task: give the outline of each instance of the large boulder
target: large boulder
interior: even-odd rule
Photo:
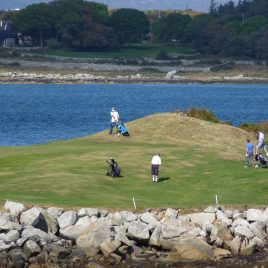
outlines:
[[[133,221],[135,222],[130,222],[129,225],[127,234],[126,234],[128,238],[135,240],[143,244],[143,243],[147,243],[149,241],[150,235],[148,225],[140,221]]]
[[[44,232],[48,232],[48,226],[45,217],[40,208],[34,207],[30,209],[23,212],[20,217],[20,221],[22,224],[31,225],[35,228],[37,228],[44,231]]]
[[[148,225],[148,227],[150,230],[151,231],[157,227],[160,227],[161,225],[161,224],[151,213],[147,212],[144,213],[140,215],[140,220]]]
[[[73,211],[69,211],[65,212],[57,219],[60,229],[63,229],[69,226],[74,225],[77,220],[77,213]]]
[[[218,220],[222,221],[228,225],[231,225],[232,221],[232,220],[228,218],[226,214],[220,210],[219,209],[216,213],[216,216]]]
[[[34,241],[37,242],[44,241],[46,243],[51,243],[52,239],[51,235],[37,228],[33,228],[32,226],[27,226],[27,228],[23,230],[21,234],[21,238],[29,239]]]
[[[189,232],[192,227],[193,227],[191,223],[183,221],[176,219],[170,218],[166,218],[162,220],[162,234],[164,239],[170,239],[176,237],[178,237],[183,233]]]
[[[267,239],[268,237],[268,235],[266,231],[265,226],[263,222],[259,222],[259,221],[257,222],[253,222],[253,223],[249,225],[249,228],[255,236],[263,240],[263,239]]]
[[[236,237],[231,241],[227,241],[226,244],[230,249],[233,255],[240,255],[247,256],[252,254],[253,253],[256,246],[256,245],[252,240],[242,239],[238,237]]]
[[[71,225],[73,226],[69,226],[63,229],[60,229],[60,235],[62,238],[69,239],[73,241],[74,241],[82,234],[87,230],[88,226],[78,225]]]
[[[254,237],[254,235],[252,231],[246,226],[237,226],[235,229],[235,236],[243,237],[247,237],[245,238],[250,239]]]
[[[185,260],[198,261],[209,260],[214,258],[214,252],[212,247],[202,240],[197,238],[195,239],[191,239],[182,241],[175,245],[173,249],[173,253],[170,254],[170,259],[175,260]]]
[[[258,209],[248,209],[247,212],[247,221],[251,222],[256,221],[258,221],[262,214],[262,210]]]
[[[110,237],[110,227],[108,223],[102,218],[99,219],[99,220],[92,223],[76,240],[76,244],[78,248],[79,249],[83,251],[87,256],[91,257],[95,257],[98,253],[100,249],[100,245],[102,244],[105,239]]]

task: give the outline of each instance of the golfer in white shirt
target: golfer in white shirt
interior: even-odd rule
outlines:
[[[159,168],[161,164],[161,162],[160,153],[156,153],[158,154],[154,155],[151,161],[151,167],[152,181],[157,183],[158,182]]]

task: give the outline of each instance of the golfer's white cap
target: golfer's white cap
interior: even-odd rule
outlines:
[[[116,108],[112,107],[112,111],[115,111],[115,109]]]

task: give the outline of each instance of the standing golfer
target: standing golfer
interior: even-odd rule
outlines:
[[[118,128],[119,118],[119,114],[115,109],[113,106],[112,109],[110,113],[111,117],[110,129],[109,134],[112,135],[113,133],[113,128],[116,127],[117,127],[117,135],[118,133]]]
[[[151,170],[152,178],[152,182],[156,182],[157,184],[158,180],[159,168],[161,164],[161,162],[160,153],[156,153],[158,154],[154,155],[151,161]]]
[[[262,131],[258,131],[258,143],[256,147],[256,153],[258,153],[258,149],[262,149],[266,154],[268,157],[268,152],[266,147],[265,144],[265,140],[264,133]]]

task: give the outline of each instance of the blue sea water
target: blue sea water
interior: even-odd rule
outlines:
[[[54,140],[60,140],[83,136],[107,129],[109,125],[111,107],[115,106],[119,112],[122,120],[126,122],[152,114],[160,112],[168,112],[176,110],[184,110],[190,108],[205,108],[215,113],[221,120],[230,121],[234,126],[246,122],[254,123],[268,120],[268,85],[239,85],[221,84],[203,85],[195,84],[165,85],[124,84],[64,85],[55,84],[27,85],[8,84],[10,85],[0,85],[0,146],[13,146],[45,143]]]

